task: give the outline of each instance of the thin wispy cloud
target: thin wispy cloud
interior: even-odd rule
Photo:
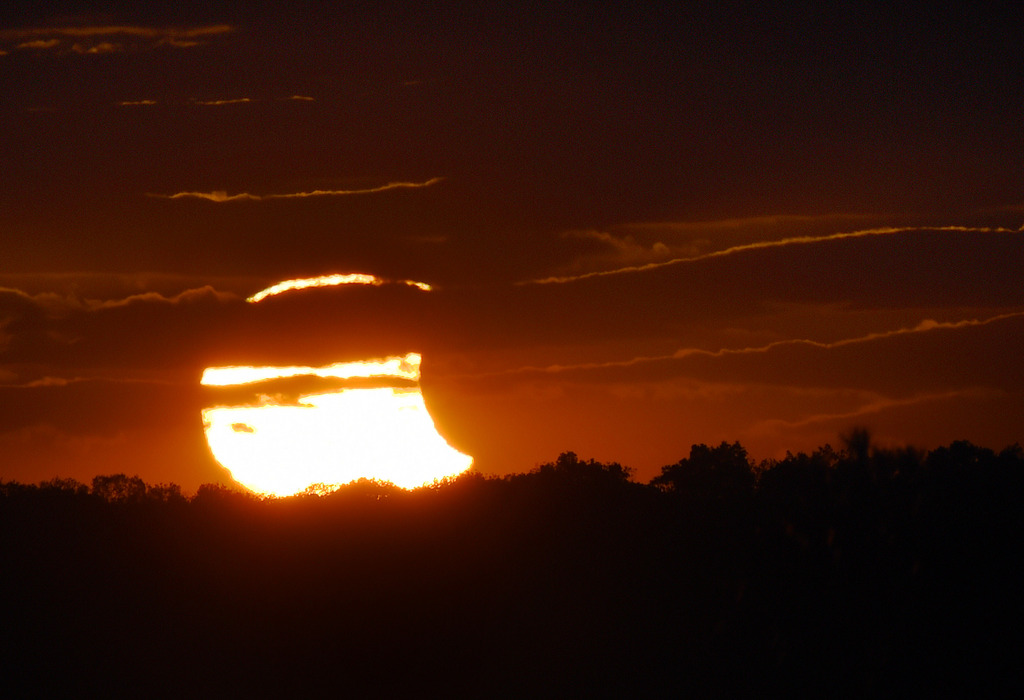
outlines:
[[[698,221],[636,222],[619,225],[617,228],[634,230],[644,230],[674,232],[699,232],[717,230],[729,230],[758,229],[777,226],[797,226],[818,223],[872,219],[875,215],[863,214],[837,213],[833,214],[805,215],[780,214]]]
[[[81,54],[89,54],[93,55],[115,53],[123,49],[122,45],[110,42],[102,42],[92,45],[85,45],[76,43],[71,47],[73,52]]]
[[[607,229],[569,230],[559,234],[563,240],[582,241],[583,245],[571,244],[578,251],[571,262],[552,272],[553,277],[574,277],[596,271],[621,269],[699,256],[718,248],[740,245],[759,240],[790,238],[799,235],[821,235],[836,232],[838,222],[854,222],[880,218],[876,215],[839,213],[835,214],[793,215],[782,214],[710,220],[634,222],[610,225]]]
[[[233,98],[231,99],[205,100],[196,100],[195,104],[206,106],[216,106],[249,103],[253,101],[251,98]]]
[[[931,332],[937,330],[951,330],[983,326],[1005,320],[1024,317],[1024,311],[1001,314],[983,319],[968,319],[944,322],[927,319],[923,320],[915,326],[871,333],[860,336],[828,342],[817,341],[809,339],[785,339],[758,346],[712,350],[696,348],[682,348],[669,355],[641,356],[622,360],[565,365],[529,366],[480,375],[485,376],[515,374],[555,374],[564,372],[624,368],[644,364],[677,360],[699,356],[716,358],[735,355],[764,354],[783,347],[800,346],[827,350],[900,336]]]
[[[40,39],[38,40],[32,40],[23,42],[17,45],[16,48],[21,49],[32,49],[43,50],[53,48],[60,44],[60,40],[56,39],[44,40]]]
[[[630,234],[622,235],[600,230],[571,230],[562,234],[563,238],[589,242],[600,247],[601,251],[584,257],[576,262],[588,264],[592,267],[599,264],[636,265],[682,255],[695,255],[700,252],[692,245],[681,247],[671,247],[660,241],[646,245]]]
[[[84,54],[97,54],[112,53],[124,50],[165,46],[188,48],[200,45],[213,37],[233,33],[234,27],[224,24],[193,27],[153,27],[129,25],[58,26],[19,28],[0,30],[0,42],[8,42],[16,49],[28,49],[41,50],[66,48],[75,53]]]
[[[30,296],[49,293],[84,299],[121,299],[144,293],[157,292],[169,299],[189,290],[210,286],[220,290],[231,291],[243,298],[249,294],[252,289],[265,287],[271,281],[261,276],[213,276],[206,274],[198,275],[140,271],[131,273],[78,272],[10,273],[0,275],[0,295],[5,292]]]
[[[241,98],[217,99],[204,100],[192,99],[185,102],[184,104],[196,105],[201,106],[216,106],[246,104],[256,104],[262,100],[246,97]],[[158,104],[155,100],[145,99],[139,100],[125,100],[115,103],[120,106],[129,106],[152,105]],[[282,98],[277,98],[277,101],[295,101],[316,102],[313,97],[293,95]],[[173,101],[165,104],[183,104],[182,102],[175,103]]]
[[[117,299],[101,300],[86,299],[83,307],[91,311],[130,306],[140,304],[154,304],[173,305],[195,303],[210,301],[221,303],[228,303],[240,301],[241,297],[236,294],[217,290],[211,285],[207,285],[198,288],[188,289],[173,295],[166,295],[156,292],[146,292]]]
[[[107,25],[16,28],[0,30],[0,39],[27,38],[45,36],[83,37],[125,35],[151,37],[169,37],[191,39],[207,36],[228,33],[234,31],[231,26],[222,24],[187,28],[166,27],[162,28],[133,25]]]
[[[629,266],[565,276],[553,276],[539,279],[519,281],[516,285],[545,284],[563,284],[592,278],[645,272],[678,265],[738,254],[751,251],[848,239],[905,234],[927,231],[976,233],[1019,233],[1024,231],[1024,226],[1017,229],[996,227],[940,226],[942,227],[883,227],[815,236],[797,236],[732,246],[724,249],[696,255],[674,258],[670,260]]]
[[[316,190],[291,193],[278,193],[261,195],[248,193],[229,194],[225,191],[200,192],[194,191],[187,191],[170,194],[162,194],[146,193],[150,197],[173,200],[186,199],[197,199],[220,203],[244,201],[261,201],[287,199],[298,199],[316,197],[326,197],[356,195],[377,193],[400,189],[413,189],[429,187],[442,181],[444,177],[436,177],[420,182],[392,182],[376,187],[356,189]]]
[[[174,305],[207,302],[229,303],[241,301],[242,297],[236,293],[217,290],[211,284],[187,289],[174,294],[164,294],[153,291],[106,299],[83,297],[73,293],[42,292],[33,294],[14,288],[0,287],[0,329],[4,322],[26,312],[32,313],[37,311],[49,319],[63,318],[74,312],[92,312],[115,308],[146,304]]]
[[[850,411],[814,414],[796,420],[770,419],[759,422],[753,426],[752,432],[774,432],[781,428],[797,428],[836,422],[844,425],[866,416],[876,415],[884,411],[901,408],[907,408],[930,402],[960,400],[974,398],[984,398],[999,392],[989,389],[971,388],[964,390],[926,393],[904,398],[878,397]]]

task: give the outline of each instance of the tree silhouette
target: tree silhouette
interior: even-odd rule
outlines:
[[[554,462],[544,463],[537,468],[536,472],[543,476],[554,476],[577,482],[612,483],[623,483],[629,480],[633,470],[618,463],[601,463],[591,459],[582,461],[575,452],[569,451],[560,454]]]
[[[866,427],[858,426],[853,428],[848,432],[841,435],[841,439],[850,458],[860,465],[866,465],[870,457],[871,441],[871,436],[870,432]]]
[[[730,444],[724,441],[714,448],[704,444],[692,445],[689,456],[672,465],[662,467],[661,474],[653,478],[650,483],[664,491],[699,498],[733,497],[751,492],[755,484],[753,467],[746,450],[737,442]]]
[[[167,484],[158,484],[146,487],[146,500],[170,504],[182,504],[187,501],[179,485],[172,483]]]
[[[41,490],[46,490],[68,495],[81,496],[89,493],[89,486],[72,478],[61,478],[57,477],[50,480],[40,482],[39,486]]]
[[[147,489],[145,482],[137,475],[129,477],[122,473],[112,475],[100,476],[93,477],[91,492],[105,501],[112,503],[138,503],[145,500]]]
[[[335,696],[340,690],[363,697],[423,695],[440,686],[464,696],[780,696],[893,695],[958,689],[988,696],[1008,696],[1020,686],[1024,620],[1018,608],[1024,505],[1024,451],[1017,444],[998,453],[962,440],[926,453],[907,448],[881,449],[864,439],[840,453],[827,446],[761,463],[757,477],[740,443],[700,444],[647,485],[632,482],[629,468],[565,453],[527,473],[492,478],[474,472],[412,491],[369,480],[286,498],[264,498],[209,483],[188,499],[174,483],[149,486],[123,473],[95,478],[91,486],[57,478],[36,486],[0,481],[0,595],[8,602],[0,632],[5,688],[32,687],[39,696],[109,695],[109,679],[139,691],[160,682],[160,694],[183,697],[199,686],[216,694]]]

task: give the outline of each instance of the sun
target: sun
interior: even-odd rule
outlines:
[[[245,487],[266,495],[287,496],[302,492],[312,485],[340,486],[363,477],[387,481],[404,488],[413,488],[464,472],[471,467],[473,459],[450,446],[438,432],[427,409],[419,385],[421,355],[410,354],[314,367],[210,367],[204,372],[201,384],[222,389],[234,398],[202,410],[206,439],[215,458]],[[378,284],[377,279],[367,275],[334,275],[329,277],[286,281],[250,298],[252,303],[287,290],[335,284]],[[302,383],[308,380],[309,392],[280,392],[281,379]]]

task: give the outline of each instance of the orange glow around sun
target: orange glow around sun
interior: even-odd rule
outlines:
[[[401,356],[338,363],[319,367],[294,366],[274,367],[232,366],[206,368],[201,381],[204,386],[222,388],[246,396],[202,410],[205,434],[212,453],[239,483],[258,493],[279,496],[298,494],[314,484],[334,488],[364,477],[390,482],[404,488],[413,488],[462,473],[472,465],[473,458],[456,450],[438,433],[425,404],[419,385],[421,355],[411,353]],[[292,290],[349,284],[385,284],[373,275],[347,274],[288,280],[262,290],[248,299],[251,303]],[[295,398],[273,393],[274,382],[283,379],[335,380],[341,386],[332,390],[314,389]],[[431,290],[426,283],[401,281],[425,291]]]

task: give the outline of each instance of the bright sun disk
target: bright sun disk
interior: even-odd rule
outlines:
[[[206,439],[215,458],[243,485],[256,492],[279,496],[298,494],[313,485],[340,486],[363,477],[387,481],[404,488],[413,488],[464,472],[471,466],[473,458],[457,451],[437,432],[419,387],[421,356],[415,352],[400,356],[336,363],[319,367],[222,366],[205,369],[201,382],[204,386],[252,389],[248,400],[240,404],[210,406],[202,411]],[[259,390],[259,383],[298,377],[338,379],[375,379],[373,386],[354,386],[302,395],[289,401]],[[283,281],[248,297],[251,304],[291,290],[352,284],[377,286],[386,283],[372,275],[353,273]],[[399,282],[430,292],[428,284],[406,280]]]
[[[253,491],[280,496],[296,494],[315,484],[339,486],[363,477],[391,482],[403,488],[412,488],[463,472],[472,465],[472,458],[453,449],[437,432],[418,385],[412,386],[385,386],[346,388],[334,392],[301,395],[297,402],[279,403],[269,396],[262,396],[259,404],[210,407],[202,412],[207,441],[216,459],[231,472],[234,479]],[[334,367],[310,368],[237,367],[208,369],[213,381],[204,380],[204,384],[216,386],[236,386],[284,376],[297,376],[302,369],[310,376],[387,377],[418,380],[419,355],[409,354],[404,357],[345,364],[346,370],[339,373]],[[241,378],[229,383],[222,373],[231,371]],[[382,368],[398,368],[394,374],[384,374]]]

